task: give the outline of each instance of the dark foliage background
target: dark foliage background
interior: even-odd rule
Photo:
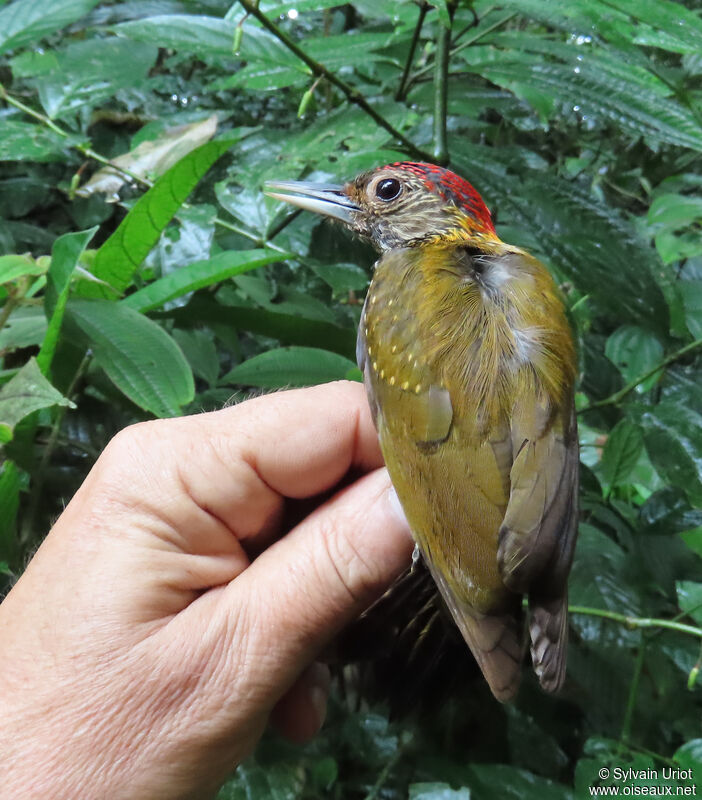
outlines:
[[[369,703],[348,680],[336,690],[330,718],[319,739],[302,749],[269,738],[223,789],[220,798],[410,798],[414,800],[587,797],[602,768],[658,769],[659,777],[636,785],[693,787],[694,779],[661,777],[664,767],[691,768],[702,781],[702,689],[697,677],[702,657],[702,173],[702,21],[698,6],[665,0],[540,0],[396,2],[385,0],[228,3],[217,0],[136,0],[99,4],[92,0],[0,0],[0,264],[0,569],[8,587],[112,434],[136,420],[216,408],[251,391],[359,377],[353,362],[355,330],[373,256],[368,248],[310,215],[294,215],[260,194],[265,179],[339,180],[397,158],[444,160],[474,183],[496,214],[500,236],[542,257],[563,286],[581,353],[582,523],[570,588],[573,607],[568,683],[560,698],[545,697],[528,678],[515,706],[499,707],[456,661],[451,694],[391,723],[386,703]]]

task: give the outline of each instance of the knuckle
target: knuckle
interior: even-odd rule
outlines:
[[[378,570],[372,563],[358,548],[347,532],[347,526],[342,527],[337,520],[327,520],[321,531],[320,538],[322,563],[320,567],[326,574],[330,575],[346,598],[354,604],[365,601],[376,592],[379,582]]]

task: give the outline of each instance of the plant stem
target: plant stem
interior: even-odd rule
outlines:
[[[702,628],[659,618],[646,618],[634,617],[603,609],[580,606],[569,606],[570,613],[599,617],[618,622],[634,629],[653,628],[662,628],[672,630],[702,639]]]
[[[451,34],[451,27],[439,23],[437,34],[434,79],[434,111],[433,124],[434,146],[434,158],[440,164],[444,165],[448,163],[449,157],[447,138],[447,115],[448,71]],[[453,3],[448,13],[452,21],[452,15]]]
[[[496,22],[484,29],[476,32],[472,37],[470,37],[459,45],[450,50],[449,56],[452,57],[465,48],[470,46],[497,28],[498,28],[516,16],[518,12],[511,12],[500,18]],[[410,87],[420,77],[433,69],[434,65],[430,64],[423,67],[416,72],[409,81]]]
[[[431,161],[431,156],[413,143],[390,123],[368,103],[358,90],[352,87],[340,79],[323,65],[312,58],[306,53],[260,11],[257,4],[248,0],[239,0],[240,4],[253,16],[286,47],[301,60],[316,76],[323,77],[343,93],[348,101],[356,105],[392,136],[403,145],[410,155],[419,159]]]
[[[45,449],[36,472],[36,478],[32,486],[27,511],[23,522],[20,540],[22,544],[29,542],[32,537],[40,498],[42,494],[46,472],[55,448],[59,440],[61,426],[68,406],[60,406],[57,411]],[[77,385],[89,363],[92,357],[91,353],[87,352],[78,367],[65,394],[70,401]]]
[[[9,293],[0,313],[0,330],[2,330],[7,322],[11,314],[19,304],[19,300],[14,293]]]
[[[63,138],[68,138],[69,134],[56,125],[50,118],[33,109],[14,97],[8,94],[4,86],[0,83],[0,99],[1,99],[39,121],[47,127]]]
[[[624,387],[606,398],[592,403],[577,412],[581,414],[594,409],[617,404],[627,395],[642,383],[658,372],[681,358],[688,353],[702,346],[702,339],[697,339],[676,351],[664,359],[654,367],[632,381]]]
[[[421,31],[429,6],[427,2],[423,2],[420,4],[418,16],[409,50],[407,56],[402,76],[397,90],[395,94],[395,101],[401,101],[405,99],[407,81],[414,58]]]

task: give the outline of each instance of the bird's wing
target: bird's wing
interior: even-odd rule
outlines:
[[[572,404],[564,417],[557,418],[541,432],[525,437],[524,426],[517,422],[512,426],[514,459],[510,473],[510,497],[499,535],[498,562],[504,584],[514,591],[529,594],[531,612],[530,629],[534,665],[543,687],[551,691],[559,688],[564,678],[567,629],[567,578],[572,560],[577,532],[578,469],[579,465],[577,433],[574,410]]]
[[[370,374],[370,366],[367,351],[367,345],[365,333],[364,322],[366,307],[368,301],[366,297],[362,311],[357,335],[356,350],[356,358],[358,367],[362,374],[365,388],[373,422],[377,430],[379,405],[374,386]]]

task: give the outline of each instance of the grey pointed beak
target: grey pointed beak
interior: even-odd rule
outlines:
[[[345,194],[342,186],[295,181],[269,182],[264,184],[264,194],[272,198],[289,203],[300,208],[337,219],[348,224],[352,224],[351,213],[361,209]]]

